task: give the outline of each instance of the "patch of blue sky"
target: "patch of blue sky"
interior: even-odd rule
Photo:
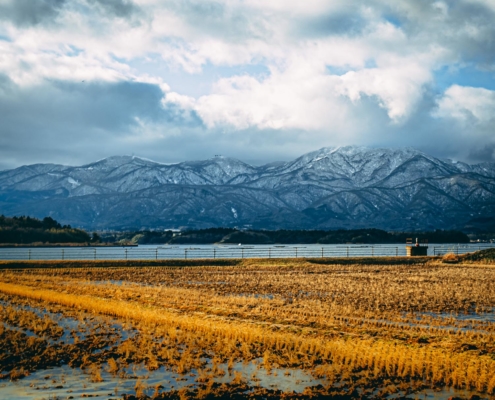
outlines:
[[[369,59],[365,61],[365,68],[369,69],[370,68],[376,68],[377,66],[375,59]]]
[[[68,45],[69,51],[66,51],[66,55],[71,57],[75,57],[81,54],[84,50],[73,45]]]
[[[199,73],[188,73],[181,68],[171,66],[158,55],[128,61],[122,60],[115,58],[118,61],[126,63],[140,73],[145,73],[154,76],[160,77],[170,86],[171,90],[181,94],[197,98],[203,95],[211,94],[214,83],[221,79],[236,76],[248,75],[260,80],[265,79],[270,73],[268,67],[262,64],[250,64],[231,66],[220,66],[209,63],[203,65]]]
[[[0,33],[0,41],[11,42],[13,42],[13,40],[8,36]]]
[[[336,75],[341,76],[351,71],[355,71],[356,69],[348,66],[344,67],[340,66],[336,66],[328,65],[326,67],[327,72],[331,75]]]
[[[454,84],[461,86],[485,88],[491,90],[495,90],[495,71],[487,71],[481,70],[473,66],[467,66],[458,68],[450,66],[445,66],[433,72],[434,74],[434,80],[439,91],[443,91]]]
[[[387,14],[383,15],[383,17],[384,19],[396,27],[399,28],[402,26],[402,22],[395,16],[390,14]]]

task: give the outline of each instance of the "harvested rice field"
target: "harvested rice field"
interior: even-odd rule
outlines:
[[[316,398],[362,399],[391,398],[446,399],[450,398],[495,399],[495,265],[484,261],[447,263],[437,258],[411,260],[395,259],[339,261],[335,259],[234,260],[194,261],[165,265],[89,262],[0,264],[0,399],[73,399],[90,397],[106,399],[271,398],[303,399]]]

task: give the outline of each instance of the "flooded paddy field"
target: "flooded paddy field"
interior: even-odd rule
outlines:
[[[273,260],[256,259],[231,262],[199,262],[177,266],[109,266],[99,263],[38,268],[36,264],[0,269],[0,399],[73,399],[90,397],[106,399],[231,398],[413,398],[424,399],[473,398],[495,398],[495,265],[479,263],[463,264],[444,264],[439,259],[398,264],[388,263],[339,263],[335,261],[295,259]]]

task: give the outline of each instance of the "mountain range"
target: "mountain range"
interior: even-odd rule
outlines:
[[[471,232],[482,231],[495,231],[495,163],[469,164],[436,158],[411,148],[393,149],[347,146],[332,148],[325,148],[305,154],[292,161],[253,166],[236,159],[218,156],[207,160],[169,164],[163,164],[132,156],[115,156],[82,166],[68,166],[53,164],[34,164],[0,172],[0,215],[28,215],[39,218],[50,216],[64,224],[95,230],[116,229],[151,229],[229,227],[260,229],[296,229],[377,228],[395,231],[458,229]]]

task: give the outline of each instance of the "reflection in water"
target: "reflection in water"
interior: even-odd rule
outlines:
[[[77,398],[88,395],[103,397],[135,393],[135,386],[138,381],[143,385],[145,394],[151,396],[155,391],[157,386],[161,386],[160,391],[164,391],[197,386],[196,379],[199,371],[193,370],[186,375],[180,375],[162,367],[157,370],[150,372],[142,366],[130,366],[125,371],[125,377],[111,375],[103,368],[101,374],[104,382],[92,382],[89,376],[78,369],[73,369],[65,365],[60,367],[38,371],[23,379],[15,382],[0,382],[0,391],[2,398],[22,399],[31,400],[52,395]],[[225,363],[218,366],[226,371],[225,376],[215,378],[215,382],[224,383],[231,382],[235,372],[240,372],[242,376],[250,385],[263,387],[269,389],[279,389],[283,391],[289,391],[302,392],[306,386],[315,386],[324,382],[315,379],[308,374],[300,370],[272,369],[269,375],[265,369],[258,369],[259,360],[248,363],[235,363],[230,374]]]

